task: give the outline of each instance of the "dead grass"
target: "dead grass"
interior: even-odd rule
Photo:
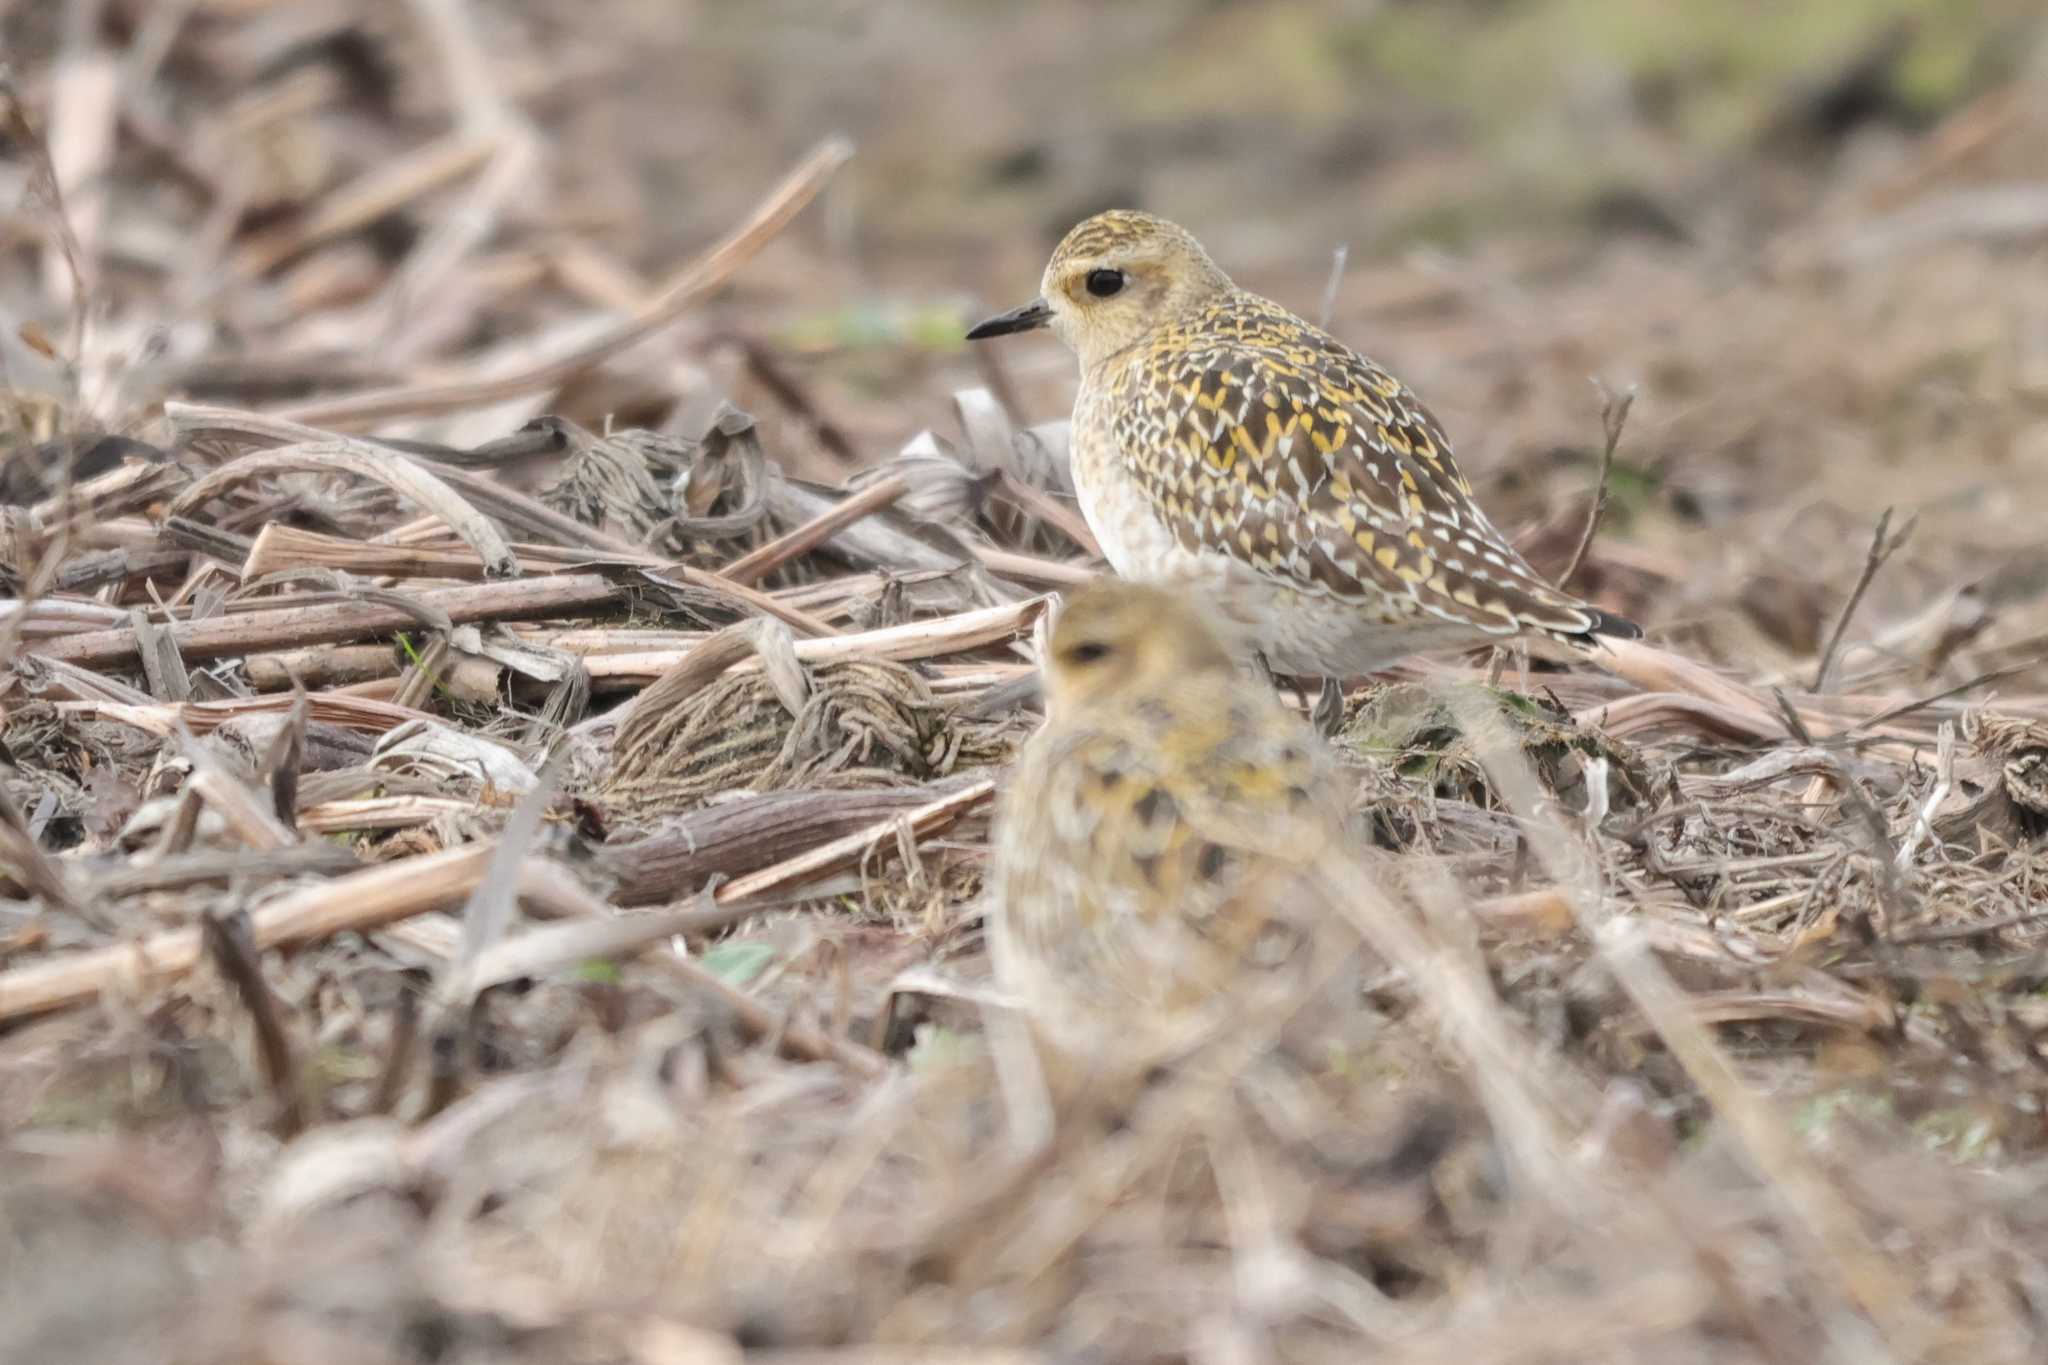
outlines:
[[[1877,155],[1799,164],[1798,210],[1765,228],[1713,218],[1715,173],[1760,193],[1785,164],[1695,168],[1702,238],[1685,245],[1501,236],[1460,257],[1376,260],[1340,280],[1337,320],[1438,400],[1485,497],[1537,560],[1652,630],[1593,659],[1427,659],[1351,688],[1333,730],[1358,782],[1359,846],[1321,871],[1337,940],[1320,991],[1141,1055],[1131,1033],[1080,1059],[1041,1055],[987,979],[977,903],[990,797],[1035,718],[1031,681],[1048,593],[1093,571],[1062,469],[1067,370],[1023,348],[948,360],[768,341],[843,264],[790,227],[849,160],[837,139],[751,176],[758,199],[685,260],[634,266],[609,245],[600,148],[545,132],[537,109],[590,79],[592,45],[546,54],[458,5],[422,0],[359,18],[169,6],[179,17],[46,35],[53,56],[10,86],[6,435],[0,745],[0,1357],[223,1360],[1795,1362],[2037,1360],[2048,1337],[2043,935],[2048,926],[2048,405],[2048,217],[2037,204],[2048,110],[2023,79],[1993,86]],[[733,308],[713,300],[761,259],[788,267]],[[1619,439],[1586,376],[1638,395]],[[1427,178],[1428,140],[1382,173]]]

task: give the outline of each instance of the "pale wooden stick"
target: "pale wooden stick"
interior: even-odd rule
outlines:
[[[976,544],[974,551],[979,562],[992,572],[1007,578],[1062,587],[1084,586],[1099,576],[1097,571],[1071,561],[1058,561]]]
[[[859,657],[907,661],[972,649],[1006,640],[1028,631],[1048,600],[1041,597],[941,618],[828,639],[795,641],[795,652],[799,662],[820,663]],[[688,656],[694,646],[674,649],[584,656],[584,664],[593,682],[629,680],[650,682],[668,672]],[[754,660],[735,665],[734,672],[759,667]]]
[[[996,494],[1014,503],[1026,512],[1053,526],[1092,557],[1101,558],[1103,551],[1092,530],[1077,509],[1066,504],[1051,494],[1004,471],[998,471],[996,477]]]
[[[347,929],[366,929],[458,902],[484,871],[491,845],[478,844],[390,863],[315,885],[260,908],[250,918],[254,942],[260,949],[318,938]],[[166,984],[188,975],[201,959],[201,939],[197,927],[158,932],[139,943],[121,944],[47,959],[0,975],[0,1019],[16,1018],[87,1003],[126,980],[144,988]]]
[[[164,737],[174,736],[181,725],[198,734],[205,734],[237,716],[252,714],[280,714],[289,711],[295,699],[291,695],[270,695],[197,702],[133,704],[96,699],[56,702],[58,712],[87,719],[115,722]],[[381,733],[414,721],[435,720],[429,713],[333,689],[308,695],[310,719],[370,733]]]

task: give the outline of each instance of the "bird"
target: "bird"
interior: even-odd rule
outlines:
[[[1178,1029],[1266,985],[1294,993],[1334,917],[1320,912],[1315,866],[1346,845],[1351,793],[1343,766],[1306,723],[1241,665],[1227,626],[1199,600],[1167,586],[1104,575],[1070,595],[1050,634],[1043,663],[1046,722],[1024,745],[996,808],[989,877],[988,938],[996,984],[1062,1045],[1083,1046],[1109,1029],[1127,1038],[1150,1026]]]
[[[1589,648],[1599,637],[1640,638],[1641,628],[1551,585],[1527,563],[1480,509],[1439,422],[1409,388],[1375,362],[1280,305],[1236,286],[1186,229],[1148,213],[1114,209],[1086,219],[1065,235],[1043,273],[1040,297],[970,328],[971,342],[1046,327],[1078,355],[1081,377],[1071,425],[1073,480],[1083,514],[1113,571],[1125,577],[1172,580],[1211,598],[1273,669],[1298,676],[1356,677],[1422,651],[1535,635]]]

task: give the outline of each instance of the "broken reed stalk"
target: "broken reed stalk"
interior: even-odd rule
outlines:
[[[250,914],[251,940],[258,950],[321,939],[348,930],[363,932],[423,913],[452,907],[477,889],[490,865],[497,841],[484,841],[373,867],[286,894]],[[182,928],[156,933],[139,942],[87,950],[0,973],[0,1022],[87,1003],[124,984],[136,990],[159,988],[188,974],[201,959],[202,941],[198,928]],[[875,847],[894,840],[906,823],[915,834],[937,829],[985,802],[994,792],[994,779],[983,778],[899,815],[889,817],[720,886],[714,895],[716,907],[668,932],[704,932],[753,913],[746,901],[796,887],[855,863]],[[529,860],[520,870],[521,895],[566,903],[571,914],[588,909],[589,897],[561,866]]]
[[[422,613],[436,613],[455,624],[492,620],[519,620],[590,614],[622,598],[621,586],[598,574],[562,574],[553,576],[426,591],[405,595],[415,610],[375,602],[353,601],[270,608],[200,620],[176,620],[165,627],[185,659],[209,659],[264,650],[375,639],[425,624]],[[122,665],[139,659],[139,645],[132,628],[84,632],[37,642],[25,652],[45,658],[94,667]]]
[[[408,385],[298,404],[282,414],[306,424],[352,428],[384,419],[451,412],[527,395],[565,383],[616,353],[660,331],[709,296],[783,230],[852,155],[851,143],[835,137],[818,144],[766,197],[750,217],[717,245],[672,277],[636,315],[562,355],[506,374],[445,383]]]
[[[245,583],[273,574],[301,569],[326,569],[357,575],[480,581],[485,577],[485,565],[474,552],[367,542],[272,522],[258,532],[239,571]],[[576,562],[588,564],[589,555],[547,547],[515,544],[513,549],[521,575],[537,575],[555,571],[573,555]]]

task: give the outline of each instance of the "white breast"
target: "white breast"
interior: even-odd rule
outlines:
[[[1105,422],[1089,420],[1088,408],[1093,397],[1085,387],[1076,404],[1072,429],[1072,471],[1079,507],[1117,575],[1141,581],[1185,583],[1240,631],[1245,644],[1262,652],[1276,671],[1299,676],[1353,676],[1376,670],[1415,652],[1468,642],[1476,633],[1469,627],[1416,616],[1410,602],[1390,603],[1382,612],[1273,578],[1222,552],[1185,549],[1134,479]]]

